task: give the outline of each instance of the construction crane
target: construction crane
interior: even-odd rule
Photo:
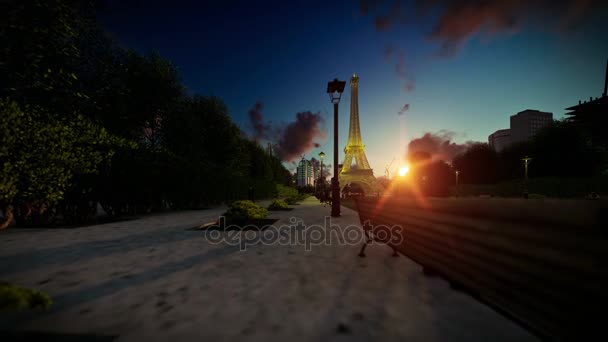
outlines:
[[[388,163],[385,169],[386,177],[387,179],[391,178],[389,176],[389,170],[392,166],[395,160],[395,157],[393,157],[393,158],[389,164]]]

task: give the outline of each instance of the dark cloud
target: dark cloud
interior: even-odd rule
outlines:
[[[286,162],[293,162],[298,160],[302,154],[304,154],[315,148],[320,147],[319,140],[325,139],[326,135],[322,128],[323,119],[319,113],[313,113],[309,111],[297,113],[294,121],[285,125],[273,125],[272,122],[266,122],[262,113],[263,105],[259,100],[248,112],[249,117],[252,127],[253,133],[251,138],[255,141],[260,142],[264,140],[271,142],[273,146],[274,151],[280,159]]]
[[[386,31],[393,27],[396,24],[404,21],[405,17],[402,10],[402,5],[400,1],[392,1],[388,10],[381,14],[378,14],[374,19],[374,23],[376,30],[381,31]],[[362,1],[361,8],[361,12],[364,14],[376,9],[382,5],[385,1]],[[366,6],[362,5],[367,2]]]
[[[453,158],[462,153],[475,142],[470,141],[460,144],[453,142],[454,138],[456,134],[453,132],[445,130],[434,133],[427,132],[422,137],[411,140],[408,145],[408,153],[412,153],[422,151],[429,153],[433,159],[451,162]]]
[[[569,30],[576,27],[589,15],[608,6],[606,0],[415,0],[414,5],[417,16],[427,18],[438,18],[432,24],[432,30],[428,35],[429,39],[438,43],[440,47],[439,54],[443,56],[454,56],[472,38],[479,35],[492,36],[517,32],[525,25],[529,23],[564,30]],[[374,22],[377,30],[384,31],[404,21],[408,13],[404,10],[405,6],[398,0],[388,1],[393,5],[385,6],[386,1],[377,1],[367,0],[361,2],[361,13],[365,15],[370,14],[374,15]]]
[[[360,3],[360,10],[363,15],[366,15],[375,10],[378,6],[382,5],[385,1],[383,0],[361,0]]]
[[[415,83],[414,78],[409,71],[406,62],[406,55],[403,50],[397,49],[390,45],[386,45],[384,52],[385,61],[390,62],[394,57],[395,61],[395,72],[398,77],[405,82],[402,89],[406,92],[410,92],[414,90],[415,86],[414,85]]]
[[[321,145],[316,141],[325,139],[326,135],[321,127],[323,119],[320,113],[313,113],[309,111],[296,113],[296,120],[288,124],[283,130],[276,147],[277,154],[285,161],[292,161],[298,159],[301,155],[306,153],[315,148],[317,148]]]
[[[384,58],[386,62],[390,61],[391,58],[395,51],[395,48],[391,45],[386,45],[384,51]]]
[[[268,135],[271,129],[271,123],[265,123],[263,117],[262,111],[263,107],[262,103],[259,101],[248,111],[249,118],[252,125],[253,131],[253,140],[258,141],[258,142],[268,138]]]
[[[402,78],[405,79],[408,77],[408,73],[406,72],[405,55],[403,52],[400,52],[397,57],[397,62],[395,68],[397,75]]]
[[[381,31],[388,30],[392,25],[392,20],[388,17],[384,16],[380,16],[375,18],[375,26],[377,30]]]

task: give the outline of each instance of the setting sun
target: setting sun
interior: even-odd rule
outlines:
[[[403,176],[402,177],[406,175],[409,171],[409,166],[401,166],[399,169],[398,174],[399,172],[399,176]]]

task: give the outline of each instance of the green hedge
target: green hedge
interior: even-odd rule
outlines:
[[[231,203],[227,211],[224,215],[228,221],[242,221],[264,219],[268,216],[268,210],[248,200],[240,200]]]
[[[279,184],[276,185],[277,197],[280,198],[288,198],[293,197],[298,195],[298,191],[295,188]]]
[[[286,202],[289,204],[295,204],[309,197],[309,194],[297,193],[295,195],[289,196],[290,197],[286,198]]]
[[[289,208],[288,205],[288,203],[283,200],[277,199],[276,199],[272,201],[272,202],[268,207],[269,210],[280,210]]]

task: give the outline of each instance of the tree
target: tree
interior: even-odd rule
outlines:
[[[246,139],[233,122],[223,101],[215,97],[185,96],[178,69],[157,53],[145,55],[121,48],[107,37],[95,19],[95,1],[56,0],[0,1],[0,98],[0,131],[0,173],[0,206],[11,215],[14,207],[20,222],[29,222],[58,212],[65,222],[76,223],[91,218],[100,202],[108,214],[117,215],[170,208],[199,207],[225,200],[246,198],[248,190],[254,189],[257,196],[269,196],[276,192],[275,183],[291,185],[291,175],[277,158],[269,155],[255,143]]]
[[[11,206],[17,210],[17,220],[27,222],[43,218],[49,208],[61,200],[73,184],[74,176],[97,173],[101,164],[112,156],[116,147],[126,142],[112,136],[105,130],[80,115],[70,120],[57,118],[42,109],[34,107],[22,107],[13,101],[4,98],[0,103],[0,113],[3,120],[0,120],[0,180],[0,203],[6,217],[12,215]]]
[[[454,169],[459,170],[460,174],[459,178],[462,183],[481,184],[487,184],[494,183],[499,179],[500,173],[500,163],[498,155],[487,143],[478,143],[471,146],[462,154],[454,158],[453,163]]]
[[[423,176],[421,187],[423,193],[429,196],[442,197],[449,195],[449,186],[454,183],[454,173],[451,167],[445,162],[441,160],[430,162],[421,166],[421,170],[419,171]]]
[[[106,79],[101,81],[103,86],[107,87],[106,91],[100,93],[97,101],[104,104],[96,116],[110,132],[133,140],[149,142],[145,129],[159,130],[170,113],[183,95],[183,89],[177,69],[167,60],[163,58],[156,52],[144,57],[133,51],[115,51],[115,59],[108,67],[108,73],[103,75]]]
[[[221,99],[214,97],[194,96],[180,100],[162,119],[162,141],[167,148],[178,155],[186,157],[194,161],[222,165],[228,172],[243,175],[247,174],[248,161],[243,161],[241,157],[247,154],[240,142],[240,133],[237,126],[233,123],[228,114],[227,108]]]
[[[534,159],[530,169],[531,176],[556,177],[588,177],[601,173],[602,165],[606,159],[602,157],[601,150],[594,148],[590,134],[585,131],[582,126],[564,121],[555,121],[553,124],[540,131],[534,138],[531,148],[531,155]]]
[[[93,45],[93,36],[100,33],[94,21],[94,3],[90,1],[48,0],[36,0],[28,1],[10,0],[0,3],[0,71],[4,76],[0,82],[0,98],[9,97],[22,104],[43,106],[51,111],[60,112],[64,115],[71,115],[73,112],[66,112],[66,108],[77,108],[88,96],[83,93],[78,73],[78,69],[85,64],[83,57],[87,54],[83,51]]]

